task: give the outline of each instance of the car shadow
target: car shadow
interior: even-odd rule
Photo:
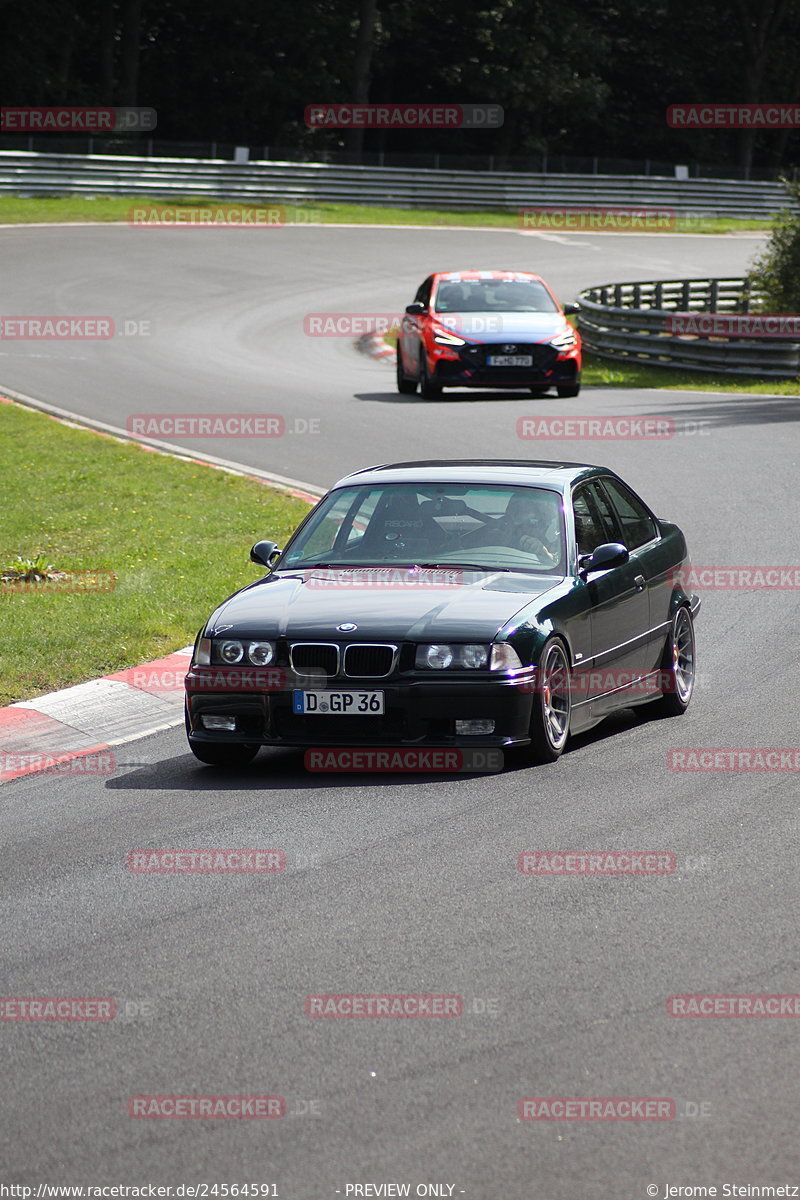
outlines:
[[[263,748],[252,764],[239,768],[216,768],[199,763],[189,751],[177,757],[146,764],[127,763],[118,759],[118,766],[125,773],[106,780],[105,787],[111,790],[195,791],[206,793],[227,789],[242,791],[316,791],[361,786],[388,788],[423,783],[463,781],[484,778],[487,772],[307,772],[303,765],[303,750],[292,748]],[[562,756],[566,762],[572,754],[604,742],[623,732],[664,719],[660,714],[647,712],[645,705],[634,708],[620,709],[592,729],[571,739]],[[526,760],[525,748],[504,751],[504,774],[538,769]]]
[[[252,764],[239,768],[222,768],[206,766],[197,761],[189,751],[177,757],[146,764],[126,763],[118,758],[117,766],[126,773],[108,779],[105,785],[109,790],[192,791],[212,792],[230,788],[240,791],[309,791],[358,786],[382,787],[403,786],[416,783],[447,782],[484,777],[485,772],[368,772],[364,771],[310,772],[303,767],[303,749],[263,748]]]
[[[425,405],[444,404],[450,406],[454,403],[484,403],[488,401],[525,401],[530,403],[559,399],[554,391],[540,397],[532,397],[530,392],[523,389],[517,391],[465,389],[461,390],[446,390],[442,396],[434,400],[423,399],[419,394],[405,395],[394,392],[382,392],[354,393],[354,399],[366,402],[389,403],[401,405]]]
[[[647,712],[647,705],[630,708],[623,708],[603,719],[598,725],[583,733],[571,737],[562,755],[563,761],[568,761],[572,755],[608,741],[625,732],[665,719],[661,714]],[[509,750],[506,754],[505,773],[523,770],[537,770],[525,758],[525,748]],[[553,766],[557,768],[557,764],[547,764]]]

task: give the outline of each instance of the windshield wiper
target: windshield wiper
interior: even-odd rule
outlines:
[[[417,563],[413,566],[418,569],[444,569],[451,568],[472,569],[490,572],[508,572],[513,570],[512,568],[495,566],[489,566],[481,564],[458,562],[430,563]]]

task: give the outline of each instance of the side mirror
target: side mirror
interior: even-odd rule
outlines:
[[[282,553],[275,542],[267,540],[263,540],[256,543],[252,548],[250,552],[250,560],[271,569]]]
[[[607,543],[599,545],[590,555],[584,555],[579,558],[578,565],[580,573],[585,577],[594,572],[611,569],[623,565],[629,561],[630,555],[628,550],[622,543]]]
[[[563,304],[563,311],[565,315],[574,315],[581,311],[581,305],[576,302]]]
[[[414,302],[406,306],[405,311],[407,315],[414,316],[422,315],[427,312],[426,306],[420,302]]]

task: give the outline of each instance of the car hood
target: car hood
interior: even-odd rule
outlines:
[[[379,640],[414,641],[454,640],[490,642],[519,611],[561,583],[561,578],[512,572],[494,572],[451,568],[413,572],[401,567],[388,569],[279,571],[247,587],[229,598],[213,615],[206,628],[207,635],[267,639]],[[337,632],[338,624],[353,623],[358,629]]]
[[[449,314],[446,323],[443,314],[435,319],[456,334],[470,341],[494,344],[503,342],[546,340],[562,332],[567,324],[566,319],[561,312],[539,313],[467,313]]]

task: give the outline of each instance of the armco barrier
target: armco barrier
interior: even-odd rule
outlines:
[[[673,334],[667,331],[667,319],[676,312],[748,313],[757,297],[744,277],[720,279],[696,279],[606,284],[587,289],[579,295],[581,307],[577,322],[585,347],[601,358],[622,361],[636,361],[670,367],[737,375],[756,375],[778,378],[800,377],[800,343],[784,339],[704,337]]]
[[[34,195],[100,194],[160,197],[203,197],[300,205],[316,202],[366,203],[413,208],[515,211],[526,207],[631,206],[662,207],[683,215],[769,219],[771,214],[791,203],[782,186],[775,183],[646,176],[532,174],[396,168],[264,161],[237,164],[225,161],[177,158],[138,158],[116,155],[74,155],[5,151],[0,153],[0,193]]]

